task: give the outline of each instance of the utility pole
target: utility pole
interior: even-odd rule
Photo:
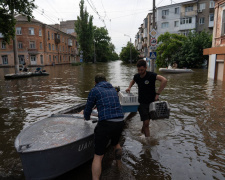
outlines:
[[[94,63],[96,63],[96,59],[95,46],[95,39],[94,41]]]
[[[131,45],[131,37],[130,39],[130,65],[132,62],[132,58]]]
[[[156,27],[155,23],[156,25],[155,20],[155,13],[156,9],[155,4],[155,0],[153,0],[153,16],[152,29],[157,29],[154,27]],[[150,71],[154,72],[155,61],[153,58],[151,61]],[[153,50],[152,51],[153,53]]]

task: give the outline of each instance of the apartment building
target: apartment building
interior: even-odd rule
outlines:
[[[75,35],[68,34],[52,26],[44,24],[42,22],[32,19],[29,23],[26,17],[21,15],[16,15],[15,17],[17,22],[16,25],[16,36],[17,48],[18,52],[19,64],[23,64],[24,62],[29,66],[33,66],[59,64],[66,64],[76,60],[76,56],[77,48],[76,46],[77,42]],[[12,41],[7,45],[3,40],[2,34],[0,37],[0,67],[10,66],[14,66],[13,44]]]
[[[139,28],[139,30],[135,37],[135,47],[140,53],[140,57],[148,57],[148,56],[150,52],[150,40],[151,38],[149,34],[152,29],[153,15],[152,13],[148,13],[148,14]]]
[[[215,0],[215,5],[214,9],[215,9],[214,17],[214,21],[213,36],[212,48],[204,49],[203,54],[205,55],[209,55],[208,70],[208,77],[215,80],[219,80],[225,82],[225,62],[224,64],[225,58],[225,0]]]
[[[181,8],[182,4],[180,3],[176,4],[174,4],[166,6],[158,7],[157,10],[157,31],[159,35],[162,34],[166,33],[164,32],[174,33],[178,33],[180,29],[180,16]]]
[[[196,31],[198,32],[202,32],[201,31],[205,30],[211,33],[213,32],[214,18],[214,10],[215,2],[212,0],[199,0],[198,3],[197,23],[197,25]]]
[[[173,4],[166,6],[158,7],[156,11],[157,37],[161,34],[163,34],[166,32],[180,34],[187,36],[190,31],[195,31],[200,32],[205,30],[212,33],[214,24],[214,8],[215,4],[213,0],[191,0],[193,1],[188,1],[180,3]],[[139,28],[139,30],[135,37],[135,48],[140,51],[141,57],[148,57],[150,50],[150,37],[149,33],[152,29],[151,25],[153,20],[152,17],[152,13],[149,13]]]

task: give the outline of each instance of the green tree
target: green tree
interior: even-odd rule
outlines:
[[[99,62],[106,62],[111,60],[115,60],[118,59],[118,56],[115,51],[115,46],[112,44],[111,39],[109,36],[108,31],[106,28],[102,27],[94,27],[94,34],[95,46],[96,60]]]
[[[79,5],[80,7],[80,16],[77,17],[77,21],[75,23],[75,30],[77,34],[78,38],[78,42],[80,46],[80,50],[84,51],[83,52],[84,63],[85,62],[89,62],[93,60],[92,58],[93,50],[93,16],[89,16],[89,14],[85,8],[84,7],[84,0],[81,0]]]
[[[11,38],[12,40],[15,36],[15,27],[16,21],[14,17],[14,14],[21,14],[25,16],[27,16],[29,22],[32,17],[33,17],[32,14],[34,8],[36,8],[35,3],[34,5],[34,0],[0,0],[0,31],[3,35],[4,39],[5,42],[9,43]]]
[[[158,42],[162,42],[161,43],[158,47],[156,51],[157,52],[157,56],[156,63],[159,67],[164,67],[168,66],[168,65],[173,63],[174,59],[174,54],[177,54],[180,50],[181,49],[184,42],[187,38],[185,36],[176,34],[172,34],[168,32],[167,32],[163,34],[161,34],[158,38]]]
[[[94,30],[95,49],[96,57],[97,61],[102,62],[107,62],[109,60],[109,56],[110,46],[109,46],[111,38],[108,35],[108,30],[103,27],[95,27]]]
[[[208,48],[210,48],[212,44],[212,36],[209,32],[203,31],[201,33],[195,32],[190,32],[187,37],[187,40],[183,42],[182,47],[178,53],[173,56],[174,61],[176,60],[177,63],[179,67],[198,68],[202,67],[203,62],[204,64],[205,59],[208,59],[208,56],[204,56],[203,53],[203,49]]]
[[[139,53],[135,48],[132,43],[128,42],[126,46],[127,47],[123,47],[121,52],[120,54],[120,58],[123,62],[128,63],[130,63],[130,47],[131,47],[132,63],[136,63],[139,57]]]

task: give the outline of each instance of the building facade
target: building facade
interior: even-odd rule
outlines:
[[[18,15],[15,17],[17,21],[15,29],[16,29],[16,38],[18,54],[19,64],[25,63],[29,66],[34,66],[58,64],[66,64],[71,62],[76,61],[77,51],[77,41],[75,36],[64,32],[52,26],[44,24],[42,22],[32,19],[28,23],[27,18],[21,15]],[[0,36],[0,67],[14,66],[14,60],[13,45],[12,41],[8,44],[5,43],[2,36]]]
[[[157,31],[159,35],[162,34],[166,33],[164,32],[175,33],[179,33],[180,27],[180,19],[181,5],[180,3],[178,4],[173,4],[168,6],[158,7],[157,10]]]
[[[158,7],[156,11],[157,34],[156,39],[160,34],[164,34],[166,32],[178,34],[182,34],[187,36],[190,31],[195,31],[200,32],[204,30],[212,33],[214,24],[214,6],[215,4],[213,0],[191,0],[193,1],[188,1],[180,3],[173,4],[166,6]],[[149,52],[151,51],[150,46],[150,41],[151,37],[150,37],[149,33],[152,29],[152,24],[153,20],[152,17],[152,13],[149,13],[139,28],[139,30],[135,37],[135,45],[136,49],[140,52],[140,56],[145,58],[149,57]]]
[[[224,64],[225,58],[225,0],[215,0],[214,23],[213,33],[213,37],[212,48],[204,49],[203,54],[205,55],[209,55],[208,70],[208,77],[215,80],[219,80],[225,82],[225,62]]]
[[[205,30],[211,33],[213,32],[214,18],[214,10],[215,2],[212,0],[199,0],[198,3],[197,23],[197,25],[196,31],[198,32],[202,32],[201,31]]]

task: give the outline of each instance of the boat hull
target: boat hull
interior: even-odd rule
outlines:
[[[189,69],[171,69],[163,68],[159,68],[159,71],[165,73],[193,73],[193,70]]]
[[[50,179],[54,178],[71,170],[79,166],[84,163],[93,158],[94,152],[94,135],[89,136],[77,142],[72,143],[64,146],[52,149],[41,151],[26,153],[19,153],[23,166],[23,168],[26,179],[36,180],[37,179]]]

